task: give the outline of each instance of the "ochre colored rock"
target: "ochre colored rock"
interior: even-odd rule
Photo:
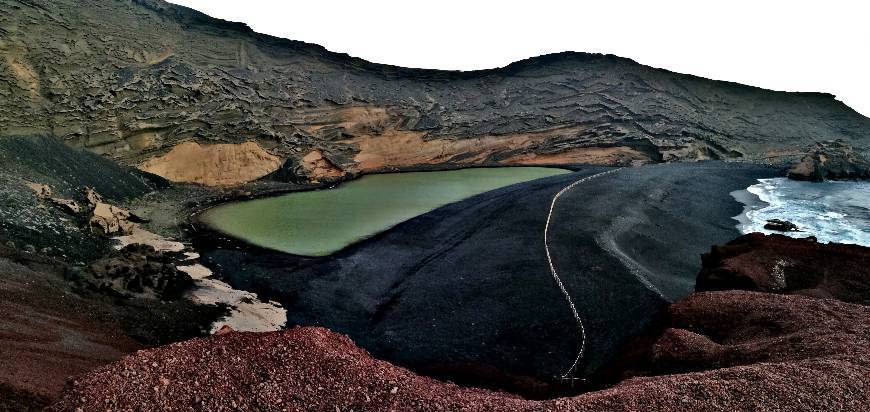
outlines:
[[[131,213],[125,209],[106,203],[100,195],[92,188],[85,188],[85,198],[88,203],[90,216],[88,220],[88,224],[92,231],[96,231],[101,234],[108,235],[120,235],[129,234],[136,225],[129,221]]]
[[[130,218],[130,212],[119,207],[107,203],[99,202],[93,205],[92,213],[89,224],[92,229],[98,231],[103,234],[109,235],[118,234],[129,234],[135,225],[127,220]]]
[[[332,162],[325,158],[321,150],[314,150],[302,158],[303,175],[308,176],[312,182],[318,182],[322,180],[329,180],[344,177],[347,173],[336,166]]]
[[[52,190],[50,186],[43,184],[31,182],[24,182],[35,194],[39,199],[49,199],[52,195]]]
[[[140,169],[163,177],[171,181],[195,183],[211,186],[235,185],[252,181],[274,172],[280,168],[282,160],[266,151],[255,142],[248,141],[240,144],[215,144],[201,145],[195,142],[186,142],[173,147],[168,153],[148,160],[139,165]]]

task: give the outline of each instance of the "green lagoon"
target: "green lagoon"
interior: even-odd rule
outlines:
[[[276,197],[225,204],[209,210],[201,216],[201,221],[216,230],[255,245],[298,255],[323,256],[331,254],[351,244],[381,232],[397,224],[445,205],[488,191],[513,184],[571,172],[563,169],[536,167],[504,167],[500,168],[482,168],[432,172],[419,172],[369,175],[331,189],[292,193]]]

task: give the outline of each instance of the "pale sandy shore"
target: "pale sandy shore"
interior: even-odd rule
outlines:
[[[259,332],[276,331],[283,328],[287,320],[286,310],[278,303],[261,301],[255,293],[234,289],[228,284],[216,278],[211,270],[196,262],[200,254],[188,250],[177,268],[194,278],[195,288],[186,294],[186,298],[196,303],[207,305],[226,305],[230,307],[230,313],[212,324],[209,330],[213,334],[224,326],[228,326],[237,331]],[[162,252],[180,253],[189,248],[184,243],[155,234],[136,225],[128,235],[116,237],[118,250],[133,244],[149,245]]]

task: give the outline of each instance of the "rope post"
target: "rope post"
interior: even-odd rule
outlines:
[[[554,265],[549,247],[549,229],[553,213],[558,199],[565,193],[578,185],[596,178],[616,172],[623,168],[616,168],[579,179],[560,190],[553,198],[548,213],[544,230],[544,246],[551,274],[556,284],[560,290],[570,309],[580,334],[578,353],[572,364],[564,374],[559,378],[563,380],[570,380],[573,389],[575,380],[583,380],[585,379],[573,377],[573,374],[582,359],[586,349],[586,330],[572,298],[557,272]]]

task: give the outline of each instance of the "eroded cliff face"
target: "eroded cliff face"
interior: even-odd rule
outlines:
[[[50,134],[129,165],[154,165],[180,145],[249,145],[251,141],[267,153],[270,160],[234,180],[253,179],[274,167],[272,157],[290,165],[290,177],[300,179],[333,179],[351,173],[432,165],[582,163],[627,165],[649,162],[704,159],[794,160],[812,141],[838,138],[866,151],[870,121],[828,95],[776,92],[668,72],[612,56],[566,53],[522,61],[501,69],[463,73],[399,68],[375,64],[328,51],[318,46],[256,34],[243,25],[212,19],[197,12],[156,0],[115,1],[111,0],[0,0],[0,135]],[[196,164],[156,170],[166,178],[210,184],[225,183],[222,177],[204,176]],[[217,167],[229,171],[237,166]]]

